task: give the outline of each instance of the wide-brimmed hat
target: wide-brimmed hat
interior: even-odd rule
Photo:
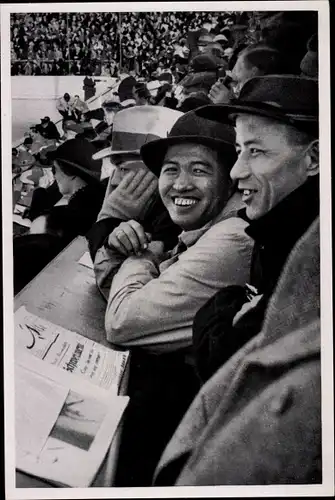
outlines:
[[[234,128],[230,125],[219,125],[211,120],[204,119],[196,115],[194,111],[190,111],[179,118],[172,128],[167,138],[156,140],[141,147],[141,156],[146,166],[158,177],[166,154],[169,147],[177,144],[190,143],[201,144],[217,150],[225,150],[227,154],[227,159],[230,157],[235,160],[235,133]]]
[[[102,164],[101,161],[92,159],[92,157],[96,151],[96,149],[90,142],[85,139],[76,137],[76,138],[68,140],[59,146],[56,150],[47,152],[48,161],[60,161],[68,165],[78,172],[78,177],[82,173],[96,180],[100,180]]]
[[[117,112],[114,118],[111,146],[100,151],[94,155],[93,159],[101,159],[108,156],[115,156],[123,154],[139,154],[141,146],[151,141],[162,137],[166,137],[175,122],[182,114],[181,112],[160,106],[154,106],[147,105],[143,106],[136,106]]]
[[[291,75],[269,75],[249,79],[242,88],[238,99],[232,100],[230,104],[210,105],[197,109],[196,112],[198,116],[222,123],[228,123],[234,120],[235,115],[243,113],[268,117],[275,120],[289,124],[301,130],[316,136],[318,135],[318,118],[319,114],[318,97],[318,84],[317,80],[310,78]]]

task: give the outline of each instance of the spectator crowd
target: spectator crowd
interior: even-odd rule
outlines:
[[[132,71],[138,76],[148,77],[160,68],[166,68],[178,62],[179,58],[184,59],[188,57],[187,39],[188,31],[195,32],[205,26],[211,33],[218,34],[226,27],[235,24],[240,14],[232,13],[191,12],[115,13],[79,13],[51,13],[11,14],[11,67],[12,75],[89,75],[116,76],[118,71],[125,69]]]
[[[96,285],[105,301],[105,335],[110,344],[132,350],[128,392],[130,399],[125,415],[115,481],[117,486],[316,484],[322,482],[320,367],[318,50],[317,19],[313,12],[212,13],[208,12],[97,14],[50,14],[12,15],[12,51],[18,58],[50,55],[52,67],[73,57],[75,72],[92,75],[113,64],[120,83],[98,109],[92,110],[68,94],[58,99],[57,108],[62,119],[62,137],[46,116],[20,151],[13,151],[12,169],[25,165],[25,169],[41,168],[48,184],[37,182],[26,217],[31,221],[30,233],[14,237],[14,275],[16,293],[75,236],[85,235],[94,268]],[[34,150],[34,143],[53,140]],[[121,35],[122,68],[118,67]],[[156,92],[150,91],[152,82],[157,82]]]

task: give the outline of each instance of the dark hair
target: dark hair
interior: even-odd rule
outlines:
[[[282,53],[278,50],[269,46],[256,44],[258,45],[249,46],[240,53],[240,57],[243,57],[244,61],[248,68],[255,67],[264,75],[271,74],[289,74],[291,69],[290,59],[287,55]]]

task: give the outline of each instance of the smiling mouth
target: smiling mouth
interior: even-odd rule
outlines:
[[[188,198],[177,197],[173,198],[173,201],[176,206],[180,206],[185,207],[193,206],[198,203],[198,200],[197,200],[193,198]]]
[[[249,189],[240,189],[240,190],[242,194],[242,201],[245,202],[249,201],[256,192],[257,194],[257,190]]]

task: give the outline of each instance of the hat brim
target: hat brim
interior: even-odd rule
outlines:
[[[64,163],[68,165],[73,168],[73,169],[78,171],[78,173],[82,173],[90,177],[95,180],[100,180],[101,172],[92,170],[89,170],[67,159],[58,157],[56,153],[52,151],[47,154],[48,161],[49,160],[50,160],[50,164],[44,166],[44,168],[50,168],[53,166],[53,162],[55,161],[59,161]],[[94,159],[93,157],[92,155],[92,159]]]
[[[118,150],[114,151],[113,152],[112,147],[109,147],[99,151],[92,156],[93,159],[96,160],[102,159],[109,156],[113,157],[113,156],[137,154],[138,155],[140,154],[140,150]]]
[[[307,124],[318,124],[318,116],[311,115],[311,116],[286,113],[276,109],[264,108],[257,105],[228,105],[230,104],[224,105],[215,104],[204,106],[195,110],[197,116],[225,124],[232,124],[234,121],[234,117],[239,114],[248,114],[267,117],[301,128]]]
[[[152,141],[142,146],[140,151],[142,160],[149,169],[158,177],[159,177],[165,156],[169,147],[175,145],[185,143],[190,143],[199,144],[214,148],[226,148],[235,153],[235,148],[233,144],[214,138],[196,135],[183,135],[181,136],[170,137]]]

